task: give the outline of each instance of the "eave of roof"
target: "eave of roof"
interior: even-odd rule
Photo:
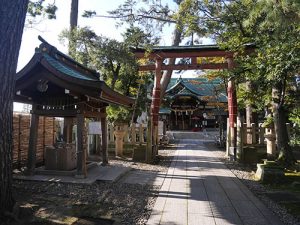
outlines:
[[[16,75],[16,91],[25,89],[40,76],[46,77],[52,82],[59,86],[75,91],[79,93],[93,97],[103,102],[127,106],[132,106],[134,103],[134,99],[123,95],[109,88],[104,81],[98,79],[98,73],[92,71],[95,76],[91,76],[91,71],[87,71],[87,75],[83,69],[76,70],[78,66],[70,66],[70,59],[67,64],[65,59],[62,60],[57,54],[63,54],[54,47],[45,42],[50,49],[45,48],[45,43],[43,42],[27,65],[20,71]]]
[[[223,51],[227,51],[225,48],[225,50],[220,48],[218,45],[214,44],[210,45],[197,45],[179,46],[153,46],[150,50],[150,52],[173,52],[179,52],[183,51],[190,52],[196,51],[195,52],[203,50],[212,51],[222,50]],[[132,52],[147,52],[147,49],[140,47],[136,47],[138,48],[131,48]],[[250,43],[245,45],[245,48],[252,49],[250,48],[255,48],[255,45]]]

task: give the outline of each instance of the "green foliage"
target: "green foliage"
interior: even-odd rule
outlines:
[[[100,79],[104,80],[111,88],[127,96],[134,97],[138,99],[135,105],[134,109],[127,109],[120,107],[112,106],[108,107],[108,116],[111,121],[118,120],[121,122],[128,122],[134,110],[138,114],[146,108],[145,102],[146,94],[146,87],[151,76],[151,74],[139,74],[136,60],[129,48],[134,45],[151,45],[151,40],[149,39],[147,34],[143,33],[141,29],[133,27],[129,27],[123,35],[125,42],[121,42],[98,35],[88,27],[74,29],[70,32],[69,30],[65,30],[60,36],[60,40],[63,42],[67,42],[71,37],[74,42],[75,49],[72,49],[71,56],[76,60],[91,68],[99,71],[101,75]]]
[[[296,145],[300,146],[300,106],[294,108],[292,112],[291,112],[289,116],[289,120],[291,121],[293,125],[292,130],[291,141],[290,139],[291,144],[295,146]]]
[[[272,115],[269,114],[265,119],[264,124],[263,122],[262,127],[269,128],[273,127],[274,123],[274,119]]]
[[[89,18],[90,18],[96,15],[96,12],[95,11],[91,11],[85,10],[83,14],[82,13],[82,17]]]
[[[131,119],[132,109],[125,108],[120,106],[110,105],[111,106],[107,107],[107,116],[108,120],[112,123],[126,123],[128,124]]]
[[[39,18],[43,19],[47,17],[49,19],[56,19],[56,15],[57,7],[55,4],[55,1],[54,3],[45,5],[45,0],[32,0],[34,1],[29,1],[28,5],[27,14],[27,24],[31,25],[37,23],[36,19],[39,17]]]

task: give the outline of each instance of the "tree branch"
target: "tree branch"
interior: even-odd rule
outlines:
[[[173,23],[177,23],[177,21],[175,20],[162,18],[148,15],[144,15],[140,14],[136,15],[132,14],[129,14],[125,15],[114,16],[106,15],[95,15],[95,17],[103,18],[118,19],[131,18],[135,21],[140,21],[142,19],[150,19],[157,20],[163,22]]]

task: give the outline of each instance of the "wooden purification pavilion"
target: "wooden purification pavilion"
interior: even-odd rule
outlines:
[[[130,107],[134,104],[133,99],[122,95],[114,91],[107,86],[103,80],[101,82],[99,73],[80,64],[58,50],[40,37],[39,38],[42,42],[40,46],[36,50],[34,55],[30,61],[16,76],[15,97],[14,101],[23,103],[32,104],[31,121],[27,167],[29,174],[33,174],[36,166],[36,145],[39,116],[56,117],[61,117],[65,118],[65,141],[69,142],[71,137],[72,127],[72,118],[77,118],[77,177],[86,177],[87,173],[86,164],[86,149],[83,145],[83,140],[84,118],[94,118],[101,121],[102,137],[102,157],[104,165],[108,162],[107,149],[107,134],[106,107],[110,104],[115,104]]]

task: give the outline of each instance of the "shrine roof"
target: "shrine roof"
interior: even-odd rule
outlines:
[[[91,98],[95,102],[106,104],[114,104],[126,106],[132,106],[134,99],[123,95],[109,88],[103,80],[100,80],[100,75],[98,72],[83,65],[61,52],[56,48],[45,41],[43,38],[39,37],[42,42],[29,62],[23,69],[16,74],[16,82],[15,91],[16,89],[15,101],[27,103],[32,103],[43,102],[43,99],[55,99],[52,101],[58,101],[61,99],[71,98],[80,100],[85,99],[90,102]],[[44,85],[45,90],[41,90],[39,85]]]
[[[216,79],[210,80],[206,78],[183,78],[179,77],[181,78],[171,78],[170,82],[167,88],[166,95],[172,97],[172,96],[185,95],[193,95],[198,96],[201,100],[205,100],[205,98],[210,98],[210,101],[212,101],[227,102],[227,98],[225,90],[222,89],[222,80],[218,78]],[[215,98],[215,100],[212,99]],[[215,91],[218,90],[217,92]]]
[[[50,56],[49,54],[45,53],[43,55],[44,57],[49,63],[51,65],[58,70],[63,73],[67,75],[71,76],[75,78],[86,80],[91,80],[97,81],[97,79],[96,78],[92,79],[94,78],[89,77],[84,74],[74,70],[69,67],[66,66],[61,63],[56,59]]]
[[[190,45],[186,46],[155,46],[151,48],[151,51],[155,52],[157,51],[172,52],[185,51],[189,51],[210,50],[217,50],[221,49],[217,46],[219,45]],[[136,48],[135,50],[136,52],[143,51],[145,50],[142,48]]]

